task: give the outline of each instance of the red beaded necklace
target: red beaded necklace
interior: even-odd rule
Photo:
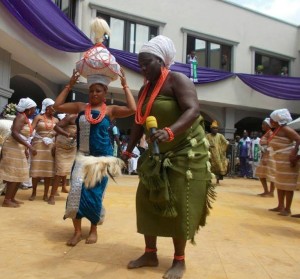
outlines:
[[[53,130],[54,124],[54,118],[55,117],[51,116],[51,120],[48,122],[52,122],[51,123],[49,126],[47,122],[49,121],[48,120],[45,114],[43,114],[44,123],[46,130]]]
[[[150,83],[148,82],[147,84],[144,88],[142,92],[138,101],[136,114],[135,115],[135,123],[141,125],[145,123],[146,119],[149,115],[153,104],[157,96],[169,73],[169,70],[166,68],[162,68],[160,77],[159,78],[152,92],[148,102],[146,106],[146,109],[144,115],[142,115],[142,108],[147,95],[150,87]]]
[[[92,116],[91,112],[92,108],[91,109],[91,104],[87,104],[85,111],[85,117],[87,121],[91,124],[96,124],[102,121],[106,114],[106,107],[107,107],[105,103],[103,102],[101,105],[100,112],[98,116],[94,119]]]
[[[24,115],[26,123],[28,124],[30,133],[30,137],[32,135],[33,129],[31,124],[26,114],[24,113],[21,114]]]
[[[261,140],[264,138],[268,139],[268,137],[267,137],[272,131],[270,128],[261,138]]]

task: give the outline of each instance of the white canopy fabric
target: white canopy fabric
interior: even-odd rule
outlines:
[[[300,117],[296,119],[287,124],[288,126],[298,131],[300,131]]]

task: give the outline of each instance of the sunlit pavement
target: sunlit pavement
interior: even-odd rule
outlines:
[[[133,270],[126,270],[127,261],[137,258],[143,253],[144,246],[143,237],[136,233],[135,216],[135,194],[138,181],[138,176],[124,176],[117,179],[117,184],[110,180],[104,202],[107,214],[104,224],[98,228],[98,243],[90,245],[85,243],[84,239],[75,247],[69,247],[64,244],[72,235],[72,220],[62,220],[67,194],[60,194],[55,205],[49,205],[42,200],[43,187],[39,186],[37,199],[32,202],[28,201],[32,190],[19,190],[16,198],[25,202],[20,208],[0,208],[0,277],[4,279],[21,278],[92,278],[117,279],[121,278],[134,279],[150,279],[161,278],[163,273],[171,265],[173,254],[172,240],[168,238],[158,238],[158,253],[160,264],[158,268],[144,268]],[[197,245],[188,244],[186,252],[187,271],[184,278],[188,279],[247,278],[291,278],[296,279],[300,278],[300,219],[280,216],[266,209],[277,207],[277,198],[263,198],[256,195],[263,191],[259,181],[239,178],[227,178],[216,188],[218,196],[207,222],[207,226],[201,229],[196,238]],[[300,192],[296,191],[292,208],[293,213],[300,213]],[[89,221],[83,220],[83,235],[87,236],[89,229]],[[2,195],[0,202],[4,201]]]

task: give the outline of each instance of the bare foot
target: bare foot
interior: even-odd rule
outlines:
[[[68,189],[66,188],[62,188],[61,192],[64,193],[69,193]]]
[[[5,207],[16,208],[21,206],[18,204],[13,202],[12,200],[8,199],[4,199],[3,204],[2,202],[2,207]]]
[[[159,263],[157,256],[157,253],[153,252],[147,252],[149,253],[144,253],[141,257],[136,260],[132,261],[129,262],[127,266],[128,269],[131,269],[143,267],[157,267]]]
[[[36,197],[35,193],[34,195],[33,193],[29,199],[29,201],[34,201]]]
[[[55,201],[54,196],[50,196],[48,200],[48,204],[53,205],[55,205]]]
[[[291,215],[291,217],[298,218],[300,218],[300,214],[295,214]]]
[[[16,200],[17,199],[12,199],[11,201],[19,205],[22,204],[24,204],[24,202]]]
[[[92,231],[94,232],[90,232],[88,237],[85,242],[87,244],[93,244],[97,242],[97,231]]]
[[[164,279],[178,279],[182,278],[186,268],[185,265],[185,261],[183,260],[180,261],[174,260],[173,261],[171,268],[167,270],[167,271],[163,276]]]
[[[287,210],[285,209],[281,211],[280,211],[278,215],[283,216],[287,216],[291,215],[291,210]]]
[[[270,193],[266,192],[267,193],[264,192],[256,195],[259,195],[257,196],[265,197]]]
[[[79,243],[81,240],[81,232],[74,232],[74,234],[71,239],[68,240],[66,244],[69,246],[76,246],[78,242]]]
[[[277,207],[275,208],[269,209],[269,211],[278,212],[280,212],[284,210],[284,208]]]

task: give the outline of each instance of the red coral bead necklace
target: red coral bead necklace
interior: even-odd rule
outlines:
[[[47,120],[46,114],[43,114],[43,118],[46,130],[53,130],[54,124],[54,118],[52,115],[50,120],[49,122],[50,122],[52,123],[48,125],[48,119]]]
[[[92,109],[91,105],[89,102],[86,106],[85,113],[85,117],[87,121],[91,124],[96,124],[101,122],[105,116],[106,114],[106,109],[107,107],[105,103],[103,102],[101,105],[100,109],[100,113],[99,114],[95,119],[92,117],[92,112],[91,114]]]
[[[148,102],[146,106],[146,109],[144,115],[142,115],[142,108],[147,95],[150,87],[150,83],[148,82],[146,86],[144,88],[142,92],[138,101],[136,114],[135,117],[135,123],[141,125],[145,123],[146,119],[149,115],[153,104],[163,85],[169,73],[168,69],[164,67],[164,68],[161,69],[161,74],[152,92]]]

